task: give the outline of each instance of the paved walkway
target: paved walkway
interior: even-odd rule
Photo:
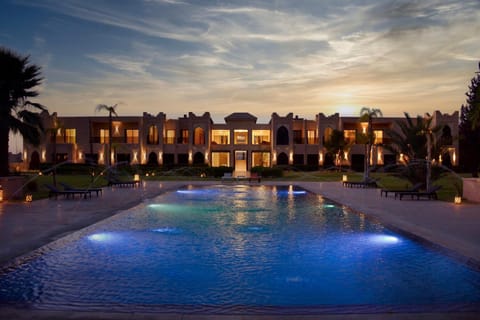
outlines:
[[[294,184],[347,206],[356,211],[378,220],[383,223],[411,234],[447,249],[466,261],[477,265],[480,261],[480,204],[466,204],[458,205],[437,201],[394,200],[393,197],[381,198],[378,189],[355,189],[343,188],[340,182],[292,182]],[[132,207],[143,200],[187,184],[189,182],[146,182],[139,188],[105,188],[102,196],[90,199],[62,200],[42,200],[29,203],[0,203],[0,266],[17,257],[23,255],[52,241],[110,216],[121,210]],[[137,314],[79,313],[32,310],[22,310],[0,307],[0,319],[122,319],[212,319],[212,315],[208,316]],[[458,314],[391,314],[347,315],[350,319],[476,319],[479,315],[466,313]],[[318,316],[272,317],[263,315],[261,319],[318,319]],[[243,316],[214,316],[215,319],[248,319],[253,317]],[[320,319],[345,319],[346,315],[325,315]],[[191,184],[215,184],[221,182],[205,181]],[[261,182],[265,184],[291,184],[288,182]]]

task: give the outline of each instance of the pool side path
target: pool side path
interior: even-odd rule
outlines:
[[[267,185],[283,185],[294,184],[342,204],[361,214],[371,217],[387,225],[411,234],[457,254],[460,259],[476,264],[480,261],[480,204],[466,203],[459,205],[438,201],[395,200],[393,197],[385,198],[380,197],[380,191],[375,189],[359,189],[343,188],[341,182],[266,182],[261,183]],[[102,196],[97,197],[93,195],[91,199],[59,200],[47,199],[26,203],[0,203],[0,266],[10,261],[64,236],[108,217],[119,211],[132,207],[144,200],[188,184],[197,185],[220,184],[214,181],[196,182],[184,182],[147,182],[138,188],[105,188]],[[130,313],[124,314],[97,312],[71,313],[63,311],[34,310],[0,307],[0,319],[258,319],[439,319],[478,319],[478,315],[470,313],[382,314],[322,315],[270,316],[266,315],[258,316],[164,314],[140,314]]]

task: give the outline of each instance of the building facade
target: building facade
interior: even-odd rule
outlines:
[[[268,123],[257,123],[257,118],[249,113],[233,113],[225,117],[225,123],[214,123],[208,112],[198,116],[191,112],[177,119],[168,119],[162,111],[155,116],[144,112],[142,116],[112,117],[112,137],[109,136],[109,118],[103,116],[81,117],[61,117],[44,111],[41,115],[47,132],[41,145],[37,147],[24,144],[23,160],[24,166],[34,169],[41,163],[54,163],[63,162],[108,164],[107,157],[110,157],[110,164],[125,163],[134,164],[148,164],[154,166],[197,165],[222,166],[233,167],[236,174],[244,174],[255,166],[271,167],[277,165],[298,165],[328,167],[339,163],[361,171],[365,155],[365,145],[356,142],[357,133],[366,133],[365,123],[361,123],[358,117],[341,117],[338,113],[327,117],[322,113],[317,114],[314,119],[303,119],[290,113],[283,117],[273,112]],[[401,157],[391,153],[384,146],[390,142],[386,133],[388,129],[399,130],[397,121],[404,121],[404,118],[379,117],[374,119],[372,127],[375,139],[369,164],[379,166],[401,162]],[[453,166],[458,165],[458,120],[458,111],[450,115],[436,111],[433,115],[432,124],[443,126],[442,137],[446,137],[448,155]],[[327,152],[325,145],[333,130],[341,130],[345,138],[352,146],[340,158]],[[111,141],[111,154],[107,147]]]

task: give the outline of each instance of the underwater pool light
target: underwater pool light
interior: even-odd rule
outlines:
[[[110,232],[102,232],[98,233],[92,234],[88,236],[88,239],[95,242],[109,242],[118,241],[120,238],[121,237],[117,234]]]
[[[175,192],[183,194],[196,194],[201,192],[198,190],[178,190]]]
[[[160,228],[152,229],[153,232],[165,234],[177,234],[181,233],[181,230],[179,228],[171,227],[162,227]]]
[[[400,239],[397,237],[389,235],[371,235],[370,237],[370,241],[377,244],[395,244],[400,242]]]

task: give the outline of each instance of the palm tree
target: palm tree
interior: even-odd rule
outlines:
[[[96,106],[96,112],[100,112],[104,110],[108,112],[109,114],[109,129],[108,148],[108,152],[106,165],[109,166],[111,165],[111,156],[112,136],[112,117],[113,115],[118,116],[116,112],[116,107],[117,109],[118,104],[112,105],[114,106],[109,106],[104,104],[100,104]]]
[[[432,127],[432,118],[428,113],[425,117],[417,116],[415,120],[410,117],[408,113],[405,113],[405,120],[396,122],[401,131],[388,130],[387,134],[390,138],[390,144],[385,147],[396,154],[402,154],[403,158],[407,165],[403,174],[413,183],[426,181],[428,187],[430,178],[430,159],[437,157],[441,150],[440,146],[435,144],[435,136],[443,127],[439,126]]]
[[[40,67],[30,63],[28,55],[24,57],[17,54],[6,48],[0,47],[0,151],[0,176],[6,176],[9,172],[8,154],[9,148],[9,134],[10,130],[14,133],[20,133],[23,137],[25,141],[35,146],[40,144],[41,134],[43,131],[43,127],[40,114],[29,110],[46,111],[46,108],[40,104],[31,101],[28,99],[38,96],[38,92],[34,89],[42,83],[41,71]]]
[[[369,180],[369,163],[371,156],[372,146],[375,140],[373,133],[373,119],[383,115],[380,109],[374,108],[362,107],[360,114],[360,122],[368,122],[368,129],[366,142],[365,147],[366,145],[366,153],[364,163],[364,180]]]

